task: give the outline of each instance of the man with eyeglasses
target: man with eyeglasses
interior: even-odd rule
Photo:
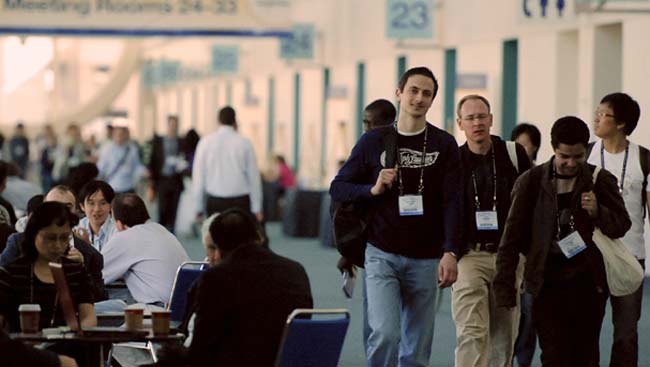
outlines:
[[[510,193],[518,176],[532,167],[524,148],[518,144],[504,141],[490,134],[493,120],[488,100],[481,95],[467,95],[460,100],[457,106],[457,124],[468,140],[460,147],[461,159],[465,174],[463,185],[465,198],[464,235],[464,253],[458,263],[458,278],[452,289],[452,312],[456,327],[455,365],[459,367],[486,366],[502,367],[511,365],[514,343],[517,335],[519,314],[518,307],[508,309],[496,307],[492,285],[496,272],[496,254],[510,206]]]
[[[636,128],[640,114],[639,104],[626,93],[613,93],[603,97],[595,113],[594,126],[594,133],[600,139],[590,144],[589,163],[606,169],[618,179],[618,186],[633,226],[621,240],[645,269],[644,219],[647,214],[648,199],[650,195],[648,185],[650,166],[650,150],[629,141],[628,137]],[[637,323],[640,318],[643,293],[643,284],[631,295],[620,297],[611,296],[612,316],[614,331],[610,363],[610,367],[624,366],[629,367],[636,367],[638,362],[638,342]]]

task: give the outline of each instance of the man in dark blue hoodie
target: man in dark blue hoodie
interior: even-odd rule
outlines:
[[[462,187],[458,184],[462,179],[459,150],[455,140],[451,135],[426,122],[426,116],[438,89],[438,82],[429,68],[417,67],[409,70],[401,77],[396,94],[401,108],[396,127],[371,130],[358,141],[350,156],[333,181],[330,191],[333,200],[343,202],[355,201],[369,204],[371,215],[364,263],[367,279],[368,320],[371,331],[365,347],[369,366],[428,366],[433,335],[437,287],[449,287],[456,279],[456,258],[459,247],[459,231],[462,207]],[[385,129],[397,128],[397,166],[386,168]]]

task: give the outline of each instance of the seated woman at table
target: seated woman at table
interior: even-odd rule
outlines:
[[[81,264],[70,260],[64,257],[69,250],[70,237],[72,236],[72,227],[77,223],[77,219],[64,204],[56,202],[45,202],[35,209],[26,226],[22,252],[23,256],[0,268],[0,325],[9,326],[9,330],[14,331],[20,330],[18,307],[22,304],[39,304],[41,308],[40,319],[40,329],[65,325],[65,320],[58,299],[56,286],[48,262],[61,262],[68,281],[72,298],[77,310],[82,327],[96,326],[97,321],[94,309],[89,275]]]

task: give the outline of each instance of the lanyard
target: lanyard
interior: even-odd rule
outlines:
[[[557,227],[556,238],[558,241],[560,240],[561,228],[560,218],[559,197],[557,186],[557,176],[555,166],[555,162],[553,162],[553,180],[554,182],[553,187],[555,199],[556,209],[556,221]],[[575,228],[574,217],[572,212],[570,218],[569,224],[571,232],[574,232]]]
[[[494,143],[491,146],[492,167],[493,189],[493,211],[496,211],[497,199],[497,181],[496,166],[494,148]],[[475,170],[472,170],[472,177],[474,192],[476,210],[480,212],[481,208],[478,191],[476,178],[475,174]]]
[[[418,190],[418,195],[422,195],[424,188],[424,182],[423,177],[426,160],[427,132],[427,128],[425,124],[424,133],[424,139],[423,150],[421,158],[421,166],[419,183]],[[398,168],[399,186],[399,195],[402,196],[404,195],[404,189],[403,180],[399,164],[399,159],[397,164]],[[399,146],[398,151],[399,153]]]
[[[30,270],[31,268],[30,281],[30,303],[33,304],[34,302],[34,265],[32,264]],[[52,317],[50,321],[50,326],[51,328],[54,324],[58,301],[58,290],[56,291],[53,307]]]
[[[620,182],[619,193],[623,193],[625,177],[628,158],[629,152],[629,141],[626,146],[625,151],[624,160],[622,170]],[[605,168],[604,151],[604,144],[601,140],[601,151],[600,149],[601,166],[604,170]]]

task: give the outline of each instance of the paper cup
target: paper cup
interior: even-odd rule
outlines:
[[[140,306],[130,306],[125,308],[124,312],[125,326],[127,330],[139,330],[143,329],[144,308]]]
[[[152,311],[151,314],[153,335],[165,335],[169,334],[170,326],[170,321],[171,311],[163,310],[156,311]]]
[[[21,304],[18,309],[19,313],[20,325],[22,333],[38,333],[40,329],[39,325],[41,308],[39,304]]]

